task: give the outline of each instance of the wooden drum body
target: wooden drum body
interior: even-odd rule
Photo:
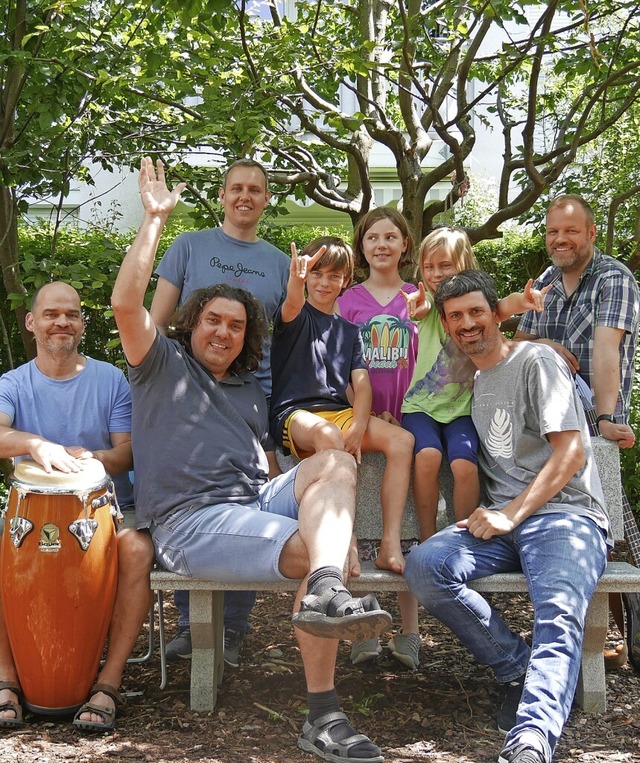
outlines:
[[[10,488],[0,555],[0,582],[5,623],[26,706],[35,713],[64,714],[74,712],[85,700],[96,676],[112,613],[117,583],[117,550],[113,516],[114,498],[110,482],[100,462],[91,460],[79,474],[47,473],[33,461],[18,462]]]

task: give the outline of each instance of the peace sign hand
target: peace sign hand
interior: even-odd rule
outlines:
[[[405,300],[409,317],[416,320],[420,320],[428,314],[429,310],[429,303],[427,302],[425,289],[423,282],[418,282],[418,291],[408,294],[403,290],[399,291]]]
[[[290,246],[291,252],[290,279],[294,279],[303,282],[305,281],[307,273],[311,271],[315,265],[327,250],[327,246],[322,246],[312,255],[298,255],[296,245],[292,242]]]
[[[526,306],[525,309],[531,309],[537,312],[542,312],[544,307],[544,299],[546,294],[552,288],[553,284],[549,284],[542,289],[541,290],[533,289],[533,279],[529,279],[523,291],[523,298]]]

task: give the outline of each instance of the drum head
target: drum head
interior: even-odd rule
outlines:
[[[23,459],[17,463],[14,472],[14,481],[27,485],[42,487],[50,487],[56,489],[68,489],[74,491],[89,489],[104,482],[106,478],[105,469],[99,460],[92,458],[78,461],[82,467],[79,472],[67,473],[56,470],[47,473],[42,466],[30,459]]]

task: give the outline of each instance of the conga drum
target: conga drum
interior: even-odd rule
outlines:
[[[117,551],[113,513],[116,506],[112,484],[99,460],[84,461],[82,471],[68,474],[57,471],[48,474],[35,461],[25,460],[19,462],[11,479],[0,553],[0,577],[2,601],[7,633],[27,708],[40,714],[65,714],[74,712],[85,700],[97,673],[115,600],[117,580]]]

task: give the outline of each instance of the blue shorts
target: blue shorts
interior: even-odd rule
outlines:
[[[425,413],[416,412],[402,414],[402,426],[415,436],[414,455],[426,448],[433,448],[445,455],[450,463],[457,459],[463,459],[477,465],[477,455],[479,444],[477,432],[470,416],[462,416],[447,424],[442,424]]]
[[[254,501],[248,504],[229,503],[204,507],[196,510],[182,509],[166,519],[152,523],[150,529],[158,562],[166,569],[182,575],[226,582],[263,581],[273,583],[287,578],[279,572],[278,564],[284,545],[297,530],[298,504],[295,497],[294,486],[297,466],[266,483]]]

